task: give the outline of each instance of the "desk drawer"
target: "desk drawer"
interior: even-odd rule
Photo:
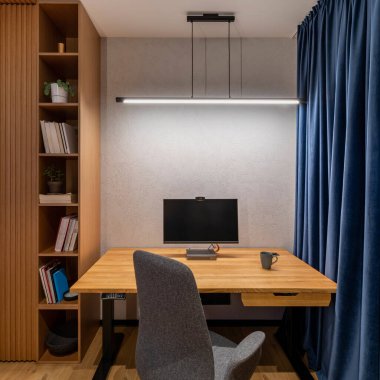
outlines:
[[[331,295],[328,293],[263,293],[242,293],[241,296],[242,302],[244,306],[280,306],[284,307],[289,306],[310,307],[314,306],[323,307],[329,306],[331,299]]]

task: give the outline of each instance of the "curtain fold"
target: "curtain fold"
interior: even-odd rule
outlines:
[[[297,121],[297,163],[295,249],[296,255],[338,283],[338,294],[328,309],[308,309],[306,313],[304,347],[308,353],[311,368],[319,370],[319,378],[333,380],[369,380],[380,378],[379,362],[380,342],[380,258],[377,254],[380,249],[380,0],[322,0],[313,9],[298,30],[298,95],[308,102],[299,106]]]

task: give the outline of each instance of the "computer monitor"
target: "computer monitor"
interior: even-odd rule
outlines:
[[[177,244],[184,243],[194,244],[199,243],[238,243],[238,203],[237,199],[206,199],[202,197],[192,199],[164,199],[164,243],[173,243]]]

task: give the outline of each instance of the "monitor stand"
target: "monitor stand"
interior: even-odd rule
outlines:
[[[189,260],[216,260],[217,256],[216,252],[212,249],[186,249],[186,258]]]

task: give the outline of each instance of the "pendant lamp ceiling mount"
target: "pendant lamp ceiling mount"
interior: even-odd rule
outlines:
[[[187,22],[192,22],[190,23],[197,22],[234,22],[236,17],[232,14],[228,14],[208,13],[201,13],[199,14],[188,14],[187,18]]]

